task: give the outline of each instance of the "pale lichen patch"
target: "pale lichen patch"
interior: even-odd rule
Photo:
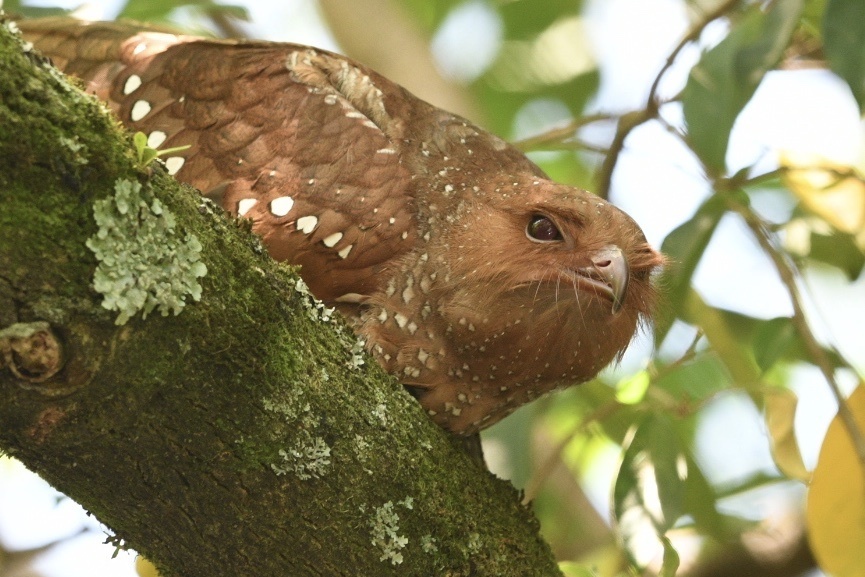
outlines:
[[[71,152],[73,153],[73,161],[77,164],[82,165],[86,165],[89,161],[87,157],[87,147],[79,140],[78,136],[69,137],[61,136],[59,139],[60,144]]]
[[[94,218],[100,230],[85,243],[99,263],[94,274],[93,287],[104,297],[102,307],[120,313],[114,323],[121,326],[141,310],[143,318],[155,309],[165,316],[171,313],[178,315],[186,304],[187,296],[196,301],[200,300],[202,288],[197,279],[206,275],[208,269],[200,259],[202,246],[194,234],[179,232],[174,215],[157,199],[146,197],[139,182],[119,179],[115,184],[115,195],[94,202]]]
[[[364,351],[366,345],[366,341],[359,337],[352,346],[350,351],[351,355],[347,365],[353,370],[359,370],[365,363]]]
[[[308,316],[310,320],[317,321],[319,320],[326,323],[331,321],[335,312],[335,307],[328,307],[321,301],[315,298],[304,281],[298,277],[295,283],[295,291],[305,297],[302,301],[302,305],[307,311]]]
[[[437,540],[433,537],[428,534],[421,537],[421,548],[423,552],[428,553],[434,553],[438,551]]]
[[[279,454],[282,459],[282,463],[270,465],[277,475],[282,475],[293,473],[301,480],[308,480],[312,478],[319,478],[326,473],[331,464],[331,450],[322,437],[311,438],[307,434],[303,434],[301,439],[289,450],[279,450]]]
[[[375,509],[373,516],[369,523],[372,535],[372,544],[382,550],[381,561],[390,561],[393,566],[403,563],[403,555],[401,551],[408,543],[408,538],[399,534],[399,516],[395,510],[394,502],[389,501]],[[405,505],[401,501],[399,505]]]
[[[381,423],[381,425],[386,427],[388,423],[388,414],[387,407],[384,403],[380,403],[374,407],[372,412],[372,416]]]

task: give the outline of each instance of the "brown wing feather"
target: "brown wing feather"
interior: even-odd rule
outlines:
[[[83,24],[67,20],[20,22],[27,39],[65,71],[84,79],[88,90],[107,100],[124,124],[148,135],[151,147],[190,147],[165,159],[169,171],[218,201],[228,211],[249,218],[274,258],[302,265],[302,274],[316,295],[328,301],[349,293],[365,295],[379,287],[381,269],[410,248],[416,240],[415,207],[409,189],[411,177],[401,162],[401,126],[390,118],[382,104],[381,90],[402,90],[350,60],[326,52],[288,44],[234,43],[142,31],[127,25],[113,23]]]

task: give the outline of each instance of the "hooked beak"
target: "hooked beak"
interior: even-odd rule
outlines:
[[[594,253],[591,257],[592,266],[577,269],[577,282],[579,286],[610,298],[612,302],[612,313],[616,314],[622,307],[626,295],[629,279],[629,267],[626,259],[620,248],[614,245],[609,245]]]

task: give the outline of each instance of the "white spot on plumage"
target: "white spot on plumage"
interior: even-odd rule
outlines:
[[[403,290],[402,295],[403,301],[407,304],[411,301],[414,296],[414,292],[412,286],[408,286]]]
[[[165,160],[165,163],[167,171],[171,176],[176,175],[183,166],[185,162],[185,157],[176,156],[174,157],[170,157]]]
[[[425,364],[429,357],[429,353],[428,353],[422,349],[419,349],[417,357],[420,362],[424,364]]]
[[[136,122],[142,119],[147,116],[152,109],[151,104],[144,100],[137,100],[133,105],[130,113],[130,117],[131,121]]]
[[[335,246],[342,238],[344,234],[341,232],[335,232],[322,239],[322,242],[326,247],[331,248]]]
[[[240,200],[237,204],[237,212],[239,216],[243,216],[257,203],[257,199],[251,198],[247,198]]]
[[[337,254],[343,259],[347,258],[353,247],[353,244],[347,246],[338,252]]]
[[[390,217],[389,220],[389,224],[393,225],[396,221],[397,220],[393,217]]]
[[[417,324],[412,321],[407,326],[407,328],[410,334],[413,335],[415,334],[418,328]]]
[[[396,154],[396,150],[392,148],[381,148],[383,149],[378,149],[376,153],[381,154],[391,155]]]
[[[325,104],[332,105],[336,103],[338,99],[336,95],[334,94],[327,94],[324,98],[324,100]]]
[[[140,87],[142,83],[140,76],[134,74],[129,76],[124,84],[123,91],[123,95],[129,95]]]
[[[316,227],[318,223],[317,217],[313,216],[305,216],[297,219],[296,224],[297,229],[301,231],[305,234],[310,234]]]
[[[294,200],[289,196],[282,196],[272,200],[270,203],[270,212],[275,216],[282,217],[288,214],[291,210],[294,204]]]
[[[386,309],[382,309],[377,318],[381,323],[387,322],[386,321],[388,317],[388,314]]]
[[[140,42],[133,50],[133,55],[135,55],[139,54],[145,50],[146,50],[147,46],[148,45],[144,42]]]
[[[147,142],[147,146],[151,148],[156,149],[164,143],[167,138],[167,134],[162,131],[156,130],[151,132],[148,136]]]
[[[408,318],[404,315],[400,313],[397,313],[394,315],[394,319],[400,328],[404,328],[408,322]]]

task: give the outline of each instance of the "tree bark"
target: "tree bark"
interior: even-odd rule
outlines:
[[[561,575],[531,513],[520,505],[516,490],[475,465],[423,412],[402,387],[362,353],[350,328],[306,294],[293,271],[270,260],[248,229],[164,174],[157,164],[141,168],[128,141],[100,104],[70,87],[60,75],[0,27],[0,447],[88,509],[114,532],[117,545],[132,547],[153,561],[165,577],[211,575]],[[101,201],[115,202],[122,214],[120,189],[140,188],[142,212],[131,228],[177,219],[173,233],[143,241],[140,252],[167,246],[168,261],[136,263],[140,251],[123,248],[137,276],[169,275],[150,298],[156,308],[145,319],[139,311],[122,325],[102,301],[115,288],[93,288],[96,269],[115,258],[93,217]],[[207,267],[206,275],[177,288],[171,270],[195,270],[195,257]]]

